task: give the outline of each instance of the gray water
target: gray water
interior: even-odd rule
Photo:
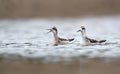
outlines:
[[[42,60],[47,62],[50,61],[56,62],[57,61],[65,61],[78,60],[86,58],[98,58],[96,57],[103,58],[119,58],[120,56],[120,16],[107,16],[105,17],[88,17],[72,19],[72,18],[66,18],[43,19],[38,18],[34,19],[4,19],[0,20],[0,56],[3,60],[4,58],[11,59],[28,58],[35,59],[42,59]],[[107,41],[106,43],[99,45],[83,46],[79,43],[81,43],[81,34],[76,32],[79,28],[82,25],[86,27],[88,37],[99,39],[106,39]],[[46,30],[52,27],[55,26],[58,28],[59,36],[65,38],[75,38],[75,40],[69,44],[65,45],[53,46],[53,37],[52,33],[47,34],[48,31]]]

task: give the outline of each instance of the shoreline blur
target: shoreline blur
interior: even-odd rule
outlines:
[[[23,60],[22,62],[22,60],[8,61],[10,60],[0,61],[0,74],[35,74],[33,73],[38,74],[102,74],[100,73],[105,74],[119,74],[120,72],[120,65],[119,67],[120,63],[119,64],[120,60],[113,61],[109,62],[105,61],[107,62],[101,60],[97,58],[95,59],[93,59],[86,62],[75,61],[69,62],[65,62],[49,63],[43,63],[45,64],[38,62],[32,61],[28,60],[30,61]]]
[[[0,0],[0,18],[29,18],[42,17],[40,18],[47,17],[76,17],[85,16],[89,16],[100,15],[98,16],[105,15],[119,15],[120,13],[120,1],[118,0],[89,0],[91,1],[87,0],[49,0],[51,1],[47,0],[48,1],[44,0]]]

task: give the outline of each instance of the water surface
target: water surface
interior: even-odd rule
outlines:
[[[113,16],[107,17],[89,17],[73,19],[71,18],[62,19],[64,18],[57,19],[59,18],[49,19],[5,19],[1,19],[0,22],[0,55],[1,59],[17,59],[22,58],[39,59],[45,62],[51,61],[54,62],[61,61],[65,61],[78,60],[86,58],[109,58],[107,59],[115,58],[119,58],[120,56],[120,24],[119,19],[120,21],[120,16]],[[82,26],[82,25],[86,27],[87,31],[87,35],[92,38],[101,39],[105,39],[108,41],[107,42],[101,45],[83,46],[80,44],[81,40],[81,36],[80,33],[75,32],[80,28],[78,27]],[[65,38],[75,38],[75,40],[69,44],[65,45],[53,46],[52,41],[53,41],[53,37],[52,33],[47,34],[48,31],[46,30],[52,27],[55,26],[58,28],[59,36]]]

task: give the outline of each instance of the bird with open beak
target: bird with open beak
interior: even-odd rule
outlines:
[[[56,27],[54,25],[51,29],[47,29],[50,31],[48,33],[52,32],[54,37],[54,45],[60,45],[67,44],[72,41],[74,40],[74,38],[70,39],[68,39],[60,38],[58,35],[58,31]]]

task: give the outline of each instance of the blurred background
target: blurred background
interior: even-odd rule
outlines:
[[[120,14],[120,1],[118,0],[89,0],[91,1],[87,0],[0,0],[0,18],[25,18],[42,17],[76,17],[83,16],[100,15],[116,15]]]
[[[0,74],[120,74],[120,21],[120,0],[0,0]],[[83,25],[85,26],[87,30],[87,35],[92,38],[101,39],[105,39],[108,41],[106,44],[93,46],[82,46],[80,43],[81,34],[76,32],[82,24]],[[74,38],[76,39],[72,43],[68,45],[58,46],[56,47],[52,45],[53,38],[52,34],[45,34],[47,33],[46,29],[48,29],[52,27],[52,26],[56,26],[58,28],[60,37],[67,38]]]

